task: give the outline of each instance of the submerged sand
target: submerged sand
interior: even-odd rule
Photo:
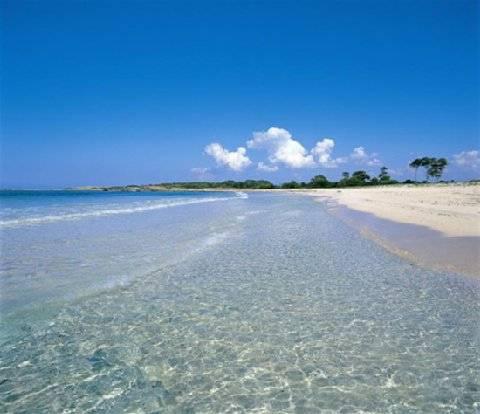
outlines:
[[[403,223],[421,225],[440,232],[446,236],[457,237],[480,237],[480,184],[435,184],[433,185],[400,185],[360,188],[334,189],[318,189],[310,190],[308,194],[318,197],[326,197],[351,209],[374,214],[377,217]]]

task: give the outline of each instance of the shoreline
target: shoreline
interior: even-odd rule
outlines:
[[[223,193],[227,192],[262,193],[309,196],[318,202],[324,203],[328,211],[348,224],[364,235],[392,253],[420,266],[436,270],[445,270],[480,279],[480,185],[471,183],[440,184],[401,184],[384,186],[323,189],[238,189],[232,188],[192,189],[175,188],[139,189],[132,186],[122,191],[135,192],[212,192]],[[79,191],[94,192],[114,192],[112,188],[105,190],[99,188],[83,188]]]
[[[422,186],[404,185],[353,188],[333,189],[314,189],[303,192],[307,195],[322,198],[327,198],[351,209],[373,214],[377,217],[401,223],[421,225],[440,232],[447,237],[480,237],[480,185],[474,184],[435,184]]]
[[[350,209],[341,205],[327,206],[327,211],[358,231],[365,237],[373,241],[388,251],[420,267],[437,271],[446,271],[480,281],[480,237],[446,237],[441,233],[424,226],[397,222],[381,218],[371,214]]]
[[[480,212],[478,208],[480,196],[480,187],[476,185],[458,185],[413,187],[404,186],[369,188],[343,189],[339,192],[335,190],[314,190],[302,192],[305,195],[312,196],[315,200],[324,204],[329,212],[355,228],[365,236],[391,252],[420,266],[435,270],[445,270],[480,280]]]

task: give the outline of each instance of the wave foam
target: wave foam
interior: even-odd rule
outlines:
[[[165,202],[126,208],[104,209],[88,211],[76,213],[72,213],[23,218],[0,221],[0,227],[17,227],[63,221],[69,221],[78,220],[83,218],[98,217],[122,214],[127,214],[150,211],[185,205],[198,204],[221,201],[234,200],[240,198],[248,198],[247,193],[235,192],[236,197],[213,197],[198,199],[193,199],[170,202]]]
[[[235,194],[238,198],[247,199],[249,197],[247,193],[243,192],[235,192]]]

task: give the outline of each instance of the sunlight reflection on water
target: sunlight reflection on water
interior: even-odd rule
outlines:
[[[176,216],[179,233],[203,214],[212,230],[202,242],[177,246],[174,238],[169,251],[187,249],[184,257],[123,285],[79,300],[64,307],[45,329],[28,329],[4,345],[1,358],[0,387],[2,408],[11,412],[301,412],[419,412],[474,412],[480,402],[479,369],[479,331],[480,297],[478,284],[452,275],[422,270],[381,249],[329,214],[318,204],[308,198],[259,195],[221,207],[231,220],[215,219],[199,209],[190,210],[190,217]]]

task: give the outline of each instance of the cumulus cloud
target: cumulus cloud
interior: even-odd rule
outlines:
[[[268,165],[262,162],[258,162],[257,167],[258,170],[269,172],[273,172],[278,170],[278,166],[272,165]]]
[[[353,149],[352,153],[350,155],[350,159],[360,164],[364,164],[368,166],[377,166],[381,164],[381,161],[377,158],[377,154],[375,153],[369,154],[362,145]]]
[[[317,142],[315,146],[309,151],[286,129],[277,127],[271,127],[264,131],[253,132],[253,138],[247,141],[246,146],[251,149],[265,149],[268,155],[268,160],[257,162],[257,170],[269,172],[277,171],[280,165],[295,169],[316,167],[335,168],[344,163],[352,163],[371,167],[381,165],[381,161],[377,158],[378,154],[374,153],[368,153],[363,146],[355,147],[349,156],[333,157],[335,142],[332,138],[325,138]],[[240,147],[235,151],[226,150],[220,143],[211,143],[205,147],[205,152],[216,160],[218,165],[226,166],[236,171],[240,171],[252,164],[252,162],[247,155],[245,147]]]
[[[269,161],[272,163],[282,163],[288,167],[293,168],[302,168],[315,166],[313,155],[309,154],[299,141],[295,140],[290,133],[290,132],[283,128],[271,127],[266,132],[253,132],[253,139],[247,141],[247,148],[262,148],[266,149],[269,155]]]
[[[211,143],[205,147],[205,153],[213,157],[218,165],[225,166],[235,171],[240,171],[247,167],[252,163],[246,154],[246,149],[243,147],[238,147],[236,151],[229,151],[222,146],[221,144],[217,143]]]
[[[468,151],[463,151],[458,154],[453,155],[454,161],[458,166],[466,168],[470,168],[475,170],[480,168],[480,151],[476,150],[472,150]]]
[[[362,160],[366,158],[367,156],[367,154],[364,148],[365,147],[355,147],[351,155],[352,160],[353,159]]]
[[[343,163],[347,161],[347,157],[340,157],[333,159],[331,155],[333,151],[335,144],[334,140],[329,138],[325,138],[321,141],[317,142],[315,146],[310,152],[316,157],[318,163],[321,167],[330,168],[337,168],[338,164]]]

